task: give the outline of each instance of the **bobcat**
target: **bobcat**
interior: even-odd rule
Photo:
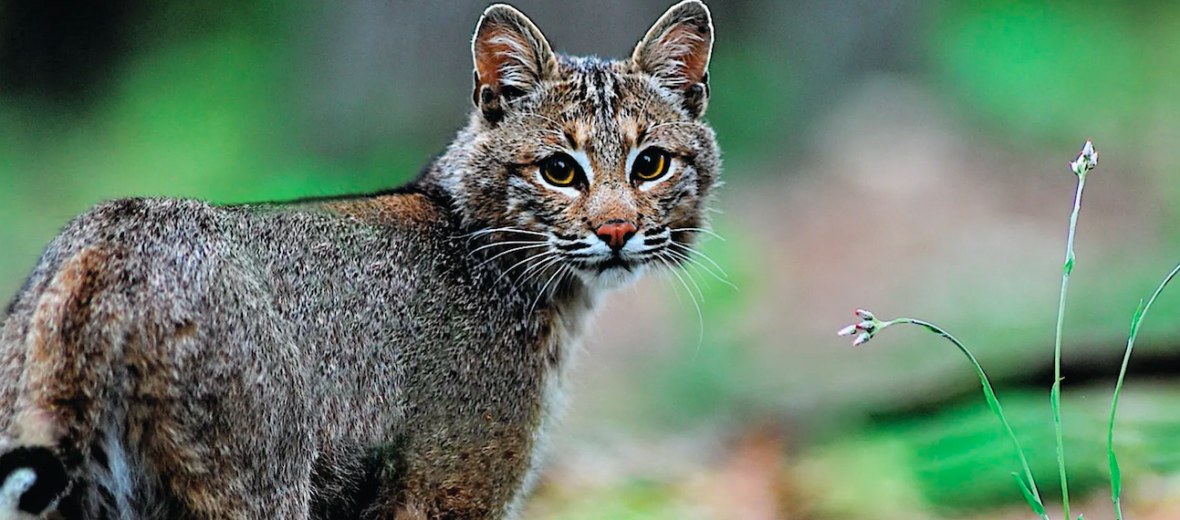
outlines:
[[[52,242],[7,310],[0,334],[0,519],[496,519],[516,517],[538,470],[545,435],[560,413],[566,370],[590,317],[606,292],[632,281],[647,269],[679,267],[707,226],[704,212],[719,173],[720,153],[705,114],[713,27],[705,4],[690,0],[674,5],[656,22],[626,61],[556,55],[535,25],[510,5],[493,5],[484,12],[473,37],[475,110],[450,146],[414,181],[395,190],[364,196],[225,206],[180,199],[128,199],[105,202],[71,221]]]

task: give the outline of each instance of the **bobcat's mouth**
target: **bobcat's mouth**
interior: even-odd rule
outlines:
[[[594,268],[600,273],[601,273],[611,269],[623,269],[629,271],[631,271],[635,265],[635,263],[631,261],[623,259],[617,252],[607,259],[598,263]]]
[[[557,235],[550,242],[553,249],[561,255],[569,267],[588,285],[604,289],[615,289],[633,282],[643,273],[646,264],[656,258],[657,249],[661,249],[662,243],[652,248],[652,235],[638,234],[627,239],[622,247],[612,247],[598,236],[579,236]],[[660,230],[657,240],[666,240],[666,231]]]
[[[607,289],[619,288],[635,281],[645,272],[649,264],[656,269],[679,269],[685,262],[696,263],[701,262],[689,256],[698,253],[692,248],[689,233],[702,232],[712,232],[698,228],[671,228],[665,225],[634,233],[626,237],[621,245],[613,245],[600,235],[565,234],[551,231],[547,237],[548,255],[552,255],[548,265],[557,265],[556,270],[574,274],[589,286]],[[677,232],[681,233],[676,239],[672,236]],[[527,248],[534,246],[526,245],[520,247]]]
[[[616,253],[607,258],[578,269],[577,270],[581,278],[589,285],[603,289],[618,289],[636,281],[642,273],[644,264],[640,261],[626,259]]]

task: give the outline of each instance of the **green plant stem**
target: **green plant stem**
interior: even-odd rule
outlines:
[[[1158,296],[1180,271],[1180,264],[1177,264],[1173,269],[1161,282],[1145,304],[1141,303],[1133,317],[1126,348],[1120,371],[1113,394],[1108,429],[1108,450],[1111,468],[1112,497],[1117,520],[1122,520],[1121,503],[1121,476],[1118,466],[1113,443],[1113,433],[1120,392],[1123,385],[1127,369],[1140,326],[1147,312]]]
[[[1064,449],[1063,431],[1060,410],[1061,353],[1064,319],[1069,278],[1074,266],[1075,255],[1073,249],[1077,220],[1081,205],[1087,171],[1083,170],[1077,173],[1078,180],[1072,213],[1070,219],[1064,266],[1062,270],[1062,279],[1056,328],[1054,354],[1054,381],[1051,392],[1051,405],[1054,417],[1057,459],[1062,491],[1063,513],[1066,520],[1071,518],[1070,511],[1067,476]]]
[[[1027,483],[1022,482],[1022,486],[1026,486],[1025,493],[1031,493],[1030,504],[1043,520],[1050,520],[1045,510],[1026,456],[1021,445],[1010,424],[1003,413],[1002,409],[988,378],[982,367],[973,354],[955,337],[936,325],[922,320],[902,317],[891,321],[881,323],[880,330],[895,324],[912,324],[923,328],[946,339],[952,343],[964,354],[974,367],[983,387],[985,396],[991,409],[1000,420],[1013,444],[1022,465],[1024,477]],[[1018,477],[1018,481],[1023,480]]]

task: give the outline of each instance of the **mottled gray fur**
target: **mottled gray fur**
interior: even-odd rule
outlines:
[[[714,34],[704,4],[691,0],[670,8],[626,61],[557,56],[536,27],[511,6],[492,6],[481,19],[473,44],[476,69],[475,109],[466,128],[416,182],[375,195],[221,207],[194,200],[128,199],[104,203],[70,222],[51,243],[8,310],[0,334],[0,492],[0,520],[32,518],[101,519],[287,519],[384,518],[497,519],[515,516],[536,474],[546,426],[559,416],[562,384],[570,355],[603,292],[632,280],[648,267],[676,268],[706,224],[704,212],[720,166],[713,131],[701,119],[707,103],[707,64]],[[547,174],[556,156],[579,173],[578,182],[559,187]],[[649,181],[636,177],[641,159],[660,175]]]

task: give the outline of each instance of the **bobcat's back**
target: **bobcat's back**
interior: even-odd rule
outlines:
[[[129,439],[117,449],[136,452],[183,450],[176,458],[194,478],[209,471],[249,488],[253,483],[223,473],[264,473],[268,468],[234,468],[234,460],[216,460],[218,447],[248,441],[264,461],[284,461],[268,471],[317,471],[326,490],[353,491],[383,465],[406,468],[424,463],[408,451],[388,460],[383,457],[408,442],[447,452],[452,460],[431,460],[431,470],[448,473],[458,488],[465,469],[494,458],[506,481],[521,481],[528,469],[534,431],[541,418],[546,327],[523,320],[525,294],[512,294],[509,282],[471,256],[449,215],[423,195],[404,194],[307,206],[251,206],[220,208],[196,201],[147,199],[110,202],[77,219],[50,247],[27,288],[15,301],[3,338],[5,376],[0,384],[0,410],[15,410],[21,367],[46,360],[25,357],[73,355],[66,362],[91,364],[94,378],[42,398],[51,413],[93,396],[102,401],[149,401],[157,405],[149,411],[106,409],[92,411],[101,429],[117,429]],[[93,358],[79,352],[55,352],[50,337],[68,333],[67,342],[103,344]],[[68,318],[80,304],[103,321],[74,332]],[[105,448],[101,434],[97,445],[67,447],[83,458]],[[399,210],[403,219],[374,221],[374,211]],[[231,496],[206,496],[210,510]],[[0,414],[0,426],[7,430],[12,414]],[[321,496],[326,506],[337,497]]]

